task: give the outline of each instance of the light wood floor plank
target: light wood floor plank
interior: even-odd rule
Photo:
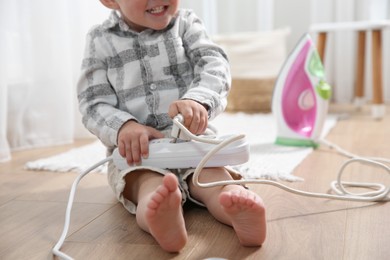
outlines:
[[[1,239],[0,246],[0,259],[45,259],[59,237],[62,231],[66,203],[25,201],[15,200],[0,207],[0,235]],[[76,203],[73,208],[72,220],[69,232],[71,234],[85,225],[110,208],[111,205],[104,204]]]

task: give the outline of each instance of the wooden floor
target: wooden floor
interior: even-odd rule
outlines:
[[[371,203],[336,201],[303,197],[291,194],[271,186],[249,185],[262,196],[267,206],[268,234],[265,244],[260,248],[249,248],[241,247],[232,229],[217,222],[204,209],[190,205],[185,207],[185,215],[189,236],[188,245],[178,254],[164,253],[150,236],[139,229],[136,225],[134,217],[130,215],[116,201],[106,181],[106,176],[99,174],[90,174],[81,183],[76,196],[70,231],[62,250],[76,259],[203,259],[213,257],[234,259],[390,259],[390,203]],[[85,140],[71,145],[16,152],[11,162],[0,164],[0,259],[52,259],[51,249],[59,238],[63,226],[65,209],[71,184],[77,174],[26,171],[22,168],[27,161],[50,156],[91,141]],[[357,154],[385,157],[390,158],[390,110],[388,106],[386,118],[378,122],[371,118],[368,109],[358,112],[348,110],[350,117],[341,120],[329,134],[327,139]],[[345,159],[334,151],[321,147],[307,157],[295,171],[295,175],[305,178],[305,182],[287,183],[292,187],[315,192],[327,192],[331,181],[336,179],[336,172]],[[349,168],[345,178],[353,180],[383,182],[390,186],[390,175],[379,169],[355,164]]]

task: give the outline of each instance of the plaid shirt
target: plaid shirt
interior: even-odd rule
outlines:
[[[230,68],[224,51],[210,40],[206,33],[201,21],[191,10],[180,10],[167,28],[161,31],[156,31],[148,29],[139,33],[130,29],[114,10],[109,18],[101,25],[96,26],[90,30],[87,36],[85,53],[82,65],[82,70],[78,85],[79,107],[83,117],[83,124],[107,146],[112,148],[117,145],[117,137],[120,127],[129,120],[135,120],[140,123],[160,130],[164,130],[171,127],[172,121],[167,114],[169,106],[173,101],[180,99],[191,99],[205,105],[209,108],[209,118],[213,118],[225,109],[231,82]]]

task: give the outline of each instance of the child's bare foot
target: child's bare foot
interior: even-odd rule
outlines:
[[[183,217],[181,204],[182,196],[178,186],[178,182],[177,177],[173,174],[169,174],[164,177],[162,185],[158,187],[158,188],[152,196],[151,199],[147,205],[147,209],[145,215],[149,230],[151,234],[157,241],[163,249],[169,252],[178,252],[183,248],[187,241],[187,234]]]
[[[265,209],[261,199],[258,195],[248,190],[239,188],[241,189],[230,190],[223,192],[220,195],[219,200],[225,212],[231,219],[232,225],[242,245],[247,246],[261,246],[265,239],[266,231]]]

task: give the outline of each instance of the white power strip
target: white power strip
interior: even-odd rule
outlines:
[[[174,142],[175,138],[152,139],[149,144],[149,154],[148,158],[142,160],[141,165],[168,169],[187,168],[196,168],[209,151],[216,147],[217,144],[211,143],[207,143],[196,141]],[[205,167],[220,167],[230,165],[230,166],[242,164],[248,161],[250,156],[249,145],[245,137],[244,138],[234,141],[217,152],[207,161]],[[123,170],[129,168],[125,158],[120,155],[118,149],[115,149],[113,153],[113,162],[119,170]],[[232,137],[232,135],[228,135],[226,136],[203,136],[202,138],[220,142],[228,139]]]

